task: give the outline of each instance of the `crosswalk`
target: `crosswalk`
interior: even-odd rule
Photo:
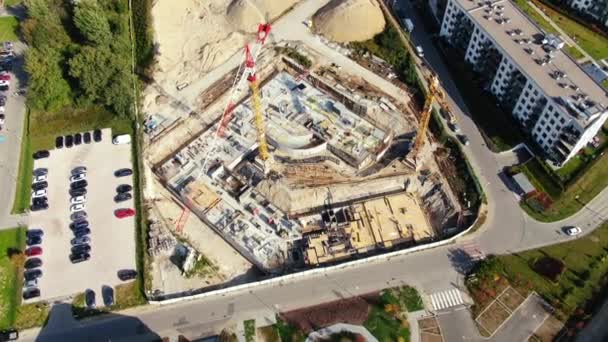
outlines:
[[[460,292],[458,289],[453,289],[431,294],[430,297],[432,306],[434,311],[442,310],[448,308],[464,304],[464,301]]]

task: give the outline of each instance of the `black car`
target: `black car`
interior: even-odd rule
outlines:
[[[128,168],[123,168],[118,170],[114,172],[115,177],[119,177],[128,176],[132,175],[132,170]]]
[[[27,238],[38,237],[42,237],[44,234],[43,230],[39,229],[28,229],[26,232],[26,236]]]
[[[104,303],[105,307],[112,306],[114,303],[114,291],[112,287],[105,285],[103,286],[102,287],[102,296]]]
[[[129,193],[118,193],[114,198],[115,203],[118,203],[126,201],[132,198],[132,195]]]
[[[78,254],[82,254],[90,252],[91,248],[90,245],[86,244],[81,245],[73,246],[71,249],[72,254],[76,255]]]
[[[80,133],[76,133],[74,136],[74,144],[76,145],[80,145],[82,142],[82,135]]]
[[[68,135],[66,136],[65,137],[65,146],[69,148],[71,148],[73,146],[74,142],[73,136],[69,135]]]
[[[38,278],[42,277],[42,271],[39,269],[34,269],[30,270],[26,270],[24,273],[24,279],[27,281],[33,280]]]
[[[93,133],[93,139],[95,142],[99,142],[102,141],[102,133],[100,129],[95,129]]]
[[[71,254],[69,257],[71,262],[75,264],[76,263],[84,262],[85,261],[90,259],[90,254],[86,253],[82,253],[84,254]]]
[[[35,205],[49,204],[48,203],[48,198],[45,196],[41,197],[37,197],[32,199],[32,203]]]
[[[78,211],[73,213],[72,214],[70,217],[72,221],[76,221],[88,218],[86,212],[82,211]]]
[[[85,236],[90,234],[91,232],[90,228],[81,228],[73,230],[74,237],[78,238],[81,237]]]
[[[78,180],[80,181],[76,181],[70,184],[70,188],[73,189],[78,189],[85,188],[88,184],[86,180]]]
[[[89,222],[86,220],[77,220],[79,221],[72,222],[69,226],[71,230],[76,230],[86,228],[90,227],[89,226]]]
[[[83,141],[85,144],[89,144],[91,141],[91,134],[90,132],[87,132],[83,133]]]
[[[46,168],[38,168],[33,171],[33,173],[36,177],[37,176],[47,175],[48,173],[48,169]]]
[[[128,192],[132,190],[132,186],[127,184],[122,184],[117,187],[116,190],[119,193],[124,193]]]
[[[88,288],[85,292],[85,306],[90,309],[92,309],[96,307],[95,298],[95,293],[93,290],[89,289]]]
[[[0,331],[0,341],[13,341],[18,339],[19,335],[18,331],[14,329],[9,329],[11,330],[4,330]]]
[[[48,187],[48,183],[46,181],[42,181],[42,182],[33,183],[31,188],[33,189],[31,190],[40,190],[44,189]]]
[[[4,85],[0,86],[0,91],[9,91],[9,86],[7,85]]]
[[[136,278],[137,274],[137,271],[133,270],[119,270],[117,273],[119,279],[123,281],[131,280]]]
[[[86,195],[87,191],[86,188],[81,188],[77,189],[70,189],[69,193],[71,197],[74,197]]]
[[[28,246],[37,245],[41,244],[42,242],[42,238],[39,236],[33,236],[35,237],[28,238],[26,239],[26,243]]]
[[[71,172],[71,175],[75,175],[85,173],[87,172],[87,168],[84,166],[79,166],[74,168],[73,168]]]
[[[41,159],[49,157],[50,153],[49,151],[45,150],[42,150],[38,151],[33,154],[33,158],[36,159]]]
[[[30,211],[39,211],[48,209],[49,207],[48,203],[44,203],[40,204],[34,204],[30,206]]]
[[[37,268],[41,266],[42,266],[42,260],[38,258],[30,258],[25,261],[24,266],[25,269],[30,269]]]
[[[23,293],[23,299],[25,299],[25,300],[33,298],[41,296],[40,295],[40,290],[37,288],[27,288]]]
[[[55,143],[55,147],[59,149],[64,147],[64,140],[63,136],[58,136],[56,139]]]

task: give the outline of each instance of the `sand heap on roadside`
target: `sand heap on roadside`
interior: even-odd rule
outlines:
[[[247,32],[255,32],[259,23],[265,22],[274,18],[280,15],[295,4],[299,0],[233,0],[228,7],[227,15],[228,19],[234,26],[237,30],[241,30]]]
[[[385,26],[385,19],[379,4],[374,0],[331,0],[328,4],[317,11],[313,17],[313,23],[316,31],[332,41],[341,42],[363,41],[370,39],[375,35],[383,31]]]

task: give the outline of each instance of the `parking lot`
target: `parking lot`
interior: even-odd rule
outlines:
[[[50,150],[50,157],[34,161],[34,168],[48,168],[48,209],[31,212],[29,229],[41,228],[44,232],[42,239],[42,276],[39,280],[40,297],[30,300],[34,301],[69,296],[91,288],[96,294],[98,306],[102,303],[101,290],[103,285],[112,286],[122,283],[117,276],[117,271],[123,269],[136,269],[135,252],[135,216],[120,219],[115,217],[114,210],[121,208],[134,208],[133,199],[116,204],[114,200],[117,186],[123,184],[132,185],[132,176],[116,178],[114,173],[117,169],[132,168],[130,144],[114,145],[110,129],[103,129],[102,134],[102,141]],[[72,169],[78,166],[83,166],[87,168],[86,180],[88,184],[84,211],[88,214],[88,220],[90,224],[90,259],[73,265],[69,259],[73,234],[69,227],[70,223],[70,177]]]

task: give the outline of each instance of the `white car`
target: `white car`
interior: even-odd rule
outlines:
[[[76,174],[70,177],[70,182],[75,182],[77,181],[86,179],[86,173],[78,173],[80,174]]]
[[[47,179],[47,175],[45,174],[41,174],[43,175],[37,175],[33,177],[33,181],[34,183],[39,182],[46,181]]]
[[[38,285],[38,279],[31,279],[33,280],[26,281],[23,286],[24,290],[25,289],[33,287],[37,287]]]
[[[80,204],[75,204],[71,205],[70,209],[71,213],[77,212],[79,211],[83,211],[85,208],[85,204],[83,203],[78,203]]]
[[[86,200],[86,196],[83,195],[81,196],[72,197],[70,203],[73,204],[77,204],[84,203]]]
[[[47,189],[40,189],[42,190],[38,190],[32,191],[32,198],[36,198],[43,197],[47,196]]]
[[[570,236],[574,236],[578,235],[583,232],[582,231],[581,228],[574,226],[570,227],[565,228],[565,230],[566,234]]]
[[[10,85],[10,81],[6,80],[0,80],[0,86],[8,86]]]

